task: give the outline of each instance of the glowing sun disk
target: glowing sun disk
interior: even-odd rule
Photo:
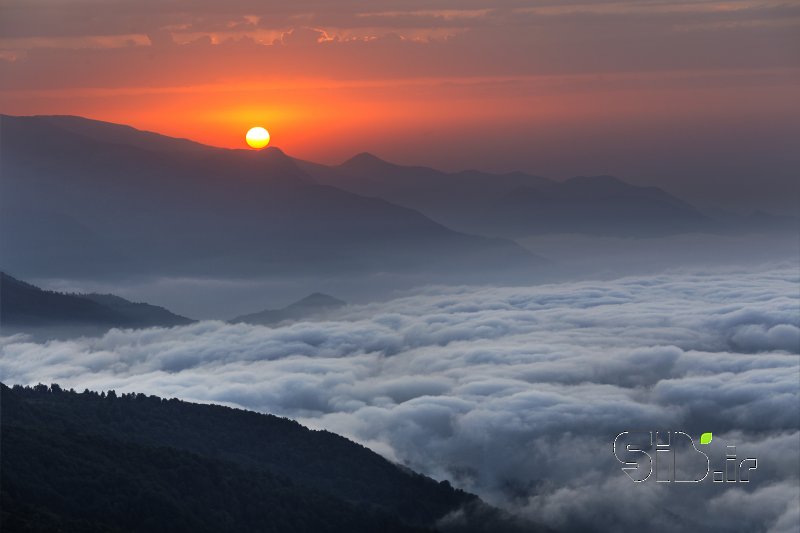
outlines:
[[[254,149],[261,149],[267,146],[270,140],[270,136],[267,130],[262,127],[253,127],[246,133],[246,141],[249,146]]]

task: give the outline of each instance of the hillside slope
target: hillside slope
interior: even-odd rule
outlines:
[[[135,303],[114,295],[84,294],[70,294],[44,290],[0,271],[0,333],[9,334],[20,332],[31,333],[39,337],[55,337],[100,334],[113,327],[126,328],[168,327],[191,324],[193,320],[173,313],[161,307],[144,303]]]
[[[432,527],[445,515],[462,508],[468,515],[480,509],[481,524],[467,522],[446,528],[455,531],[513,531],[517,527],[472,495],[394,465],[368,449],[332,433],[308,429],[288,419],[214,405],[201,405],[143,395],[64,391],[59,386],[10,387],[1,386],[1,404],[3,530],[47,530],[49,525],[65,524],[65,531],[404,531]]]

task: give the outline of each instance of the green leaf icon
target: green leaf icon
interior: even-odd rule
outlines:
[[[711,432],[705,432],[707,433],[703,433],[700,437],[700,444],[704,445],[709,444],[712,440],[713,436]]]

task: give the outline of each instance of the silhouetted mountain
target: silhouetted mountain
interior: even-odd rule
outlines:
[[[634,236],[660,235],[707,230],[712,228],[711,221],[690,205],[658,188],[635,186],[611,176],[596,176],[571,178],[552,187],[526,187],[512,191],[490,207],[493,217],[490,227],[496,227],[495,233],[520,236],[524,234],[553,233],[577,233]]]
[[[1,463],[0,491],[2,500],[0,528],[4,531],[125,532],[271,531],[280,532],[373,532],[430,531],[443,516],[462,509],[467,523],[446,528],[450,531],[532,531],[530,523],[521,527],[480,501],[477,497],[397,466],[364,447],[327,431],[312,431],[291,420],[220,406],[194,404],[144,395],[65,391],[56,385],[9,389],[0,383]]]
[[[462,231],[513,238],[544,233],[579,233],[621,235],[656,235],[710,229],[711,221],[690,205],[657,188],[635,186],[609,176],[579,177],[560,182],[522,173],[492,174],[473,171],[447,173],[424,167],[404,166],[388,163],[370,154],[360,154],[338,166],[330,167],[304,162],[298,164],[316,179],[356,193],[377,197],[415,209],[448,226]]]
[[[297,165],[321,183],[327,183],[358,194],[380,198],[418,210],[444,224],[471,225],[478,231],[483,231],[482,223],[474,224],[481,210],[489,203],[499,201],[505,194],[522,187],[547,187],[555,184],[551,180],[518,172],[496,175],[473,171],[447,173],[426,167],[397,165],[384,161],[369,153],[361,153],[338,166],[330,167],[300,160]]]
[[[268,310],[239,316],[230,321],[236,323],[244,322],[245,323],[265,325],[275,324],[289,320],[296,320],[320,316],[342,307],[346,305],[346,302],[325,294],[319,293],[314,293],[281,309]]]
[[[44,290],[16,279],[0,271],[0,324],[4,327],[17,324],[46,325],[60,324],[65,322],[106,324],[111,325],[127,322],[126,317],[101,304],[76,295]]]
[[[194,320],[175,314],[168,310],[162,307],[140,302],[132,302],[121,297],[111,294],[104,294],[90,293],[88,294],[81,294],[80,296],[100,304],[114,311],[123,315],[138,325],[138,327],[150,327],[154,326],[169,327],[181,325],[186,325],[194,322]]]
[[[64,115],[38,116],[49,124],[100,142],[132,146],[153,151],[166,152],[182,151],[187,152],[197,152],[211,150],[216,148],[187,139],[175,138],[152,132],[138,130],[129,126],[75,116]]]
[[[537,258],[510,241],[472,236],[450,230],[415,211],[375,198],[368,198],[315,182],[289,157],[274,147],[262,151],[218,149],[112,124],[71,117],[3,117],[1,138],[0,223],[6,230],[0,236],[0,247],[6,268],[28,276],[121,276],[138,274],[231,276],[235,275],[310,274],[348,272],[438,272],[453,275],[463,271],[482,272],[505,268],[529,268]]]
[[[172,313],[161,307],[143,303],[134,303],[117,296],[92,294],[82,295],[43,290],[35,286],[16,279],[0,271],[0,330],[5,334],[28,332],[40,337],[56,337],[95,334],[99,334],[113,327],[140,328],[157,326],[166,327],[190,324],[192,320]]]

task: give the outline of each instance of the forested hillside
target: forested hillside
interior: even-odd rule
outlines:
[[[202,405],[144,395],[66,391],[57,385],[9,388],[2,385],[1,446],[2,531],[341,531],[415,531],[435,528],[439,519],[462,508],[481,509],[482,519],[499,520],[500,515],[472,495],[394,465],[368,449],[333,433],[311,430],[289,419],[215,405]]]

